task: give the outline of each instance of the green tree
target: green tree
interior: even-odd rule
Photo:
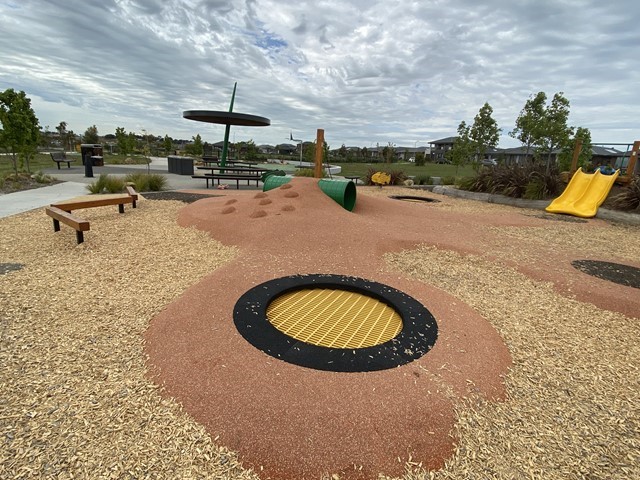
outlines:
[[[193,143],[185,145],[185,151],[190,154],[198,156],[202,156],[204,149],[202,140],[200,135],[198,134],[194,137],[192,137]]]
[[[468,126],[465,121],[461,121],[457,130],[458,136],[454,141],[453,147],[445,153],[445,158],[451,162],[452,164],[456,166],[456,176],[459,167],[465,165],[473,160],[474,154],[476,151],[476,147],[470,137],[470,133],[471,127]]]
[[[516,120],[515,127],[509,134],[512,138],[519,140],[526,149],[526,156],[528,157],[531,147],[539,143],[544,115],[545,115],[546,94],[543,92],[539,92],[534,96],[530,96]]]
[[[0,131],[0,146],[10,153],[15,173],[18,174],[18,167],[17,156],[25,161],[27,172],[30,172],[30,159],[36,153],[40,135],[39,122],[30,104],[31,100],[26,95],[24,91],[17,92],[13,89],[8,89],[0,94],[0,123],[3,127]]]
[[[246,151],[245,159],[248,161],[253,161],[257,159],[258,157],[258,149],[254,141],[253,140],[249,140],[245,145]]]
[[[365,147],[363,147],[361,151],[362,160],[363,162],[367,162],[369,158],[369,153],[367,148]]]
[[[577,167],[586,167],[591,163],[592,153],[591,135],[588,128],[578,127],[574,135],[558,155],[558,164],[561,171],[567,171],[571,168],[571,164],[573,159],[573,152],[578,139],[582,139],[582,146],[577,163]]]
[[[99,139],[98,130],[96,126],[97,125],[94,125],[87,128],[82,138],[82,143],[89,144],[95,144],[99,143]]]
[[[382,155],[385,162],[386,163],[390,163],[394,161],[395,161],[395,147],[390,141],[387,146],[383,147],[382,151]]]
[[[567,125],[569,114],[569,100],[563,96],[563,91],[555,94],[551,102],[545,109],[543,118],[541,124],[540,135],[536,143],[540,148],[540,154],[547,154],[547,168],[549,168],[551,163],[552,154],[554,150],[566,147],[573,132],[573,128]]]
[[[115,131],[116,141],[118,146],[118,150],[121,155],[127,155],[133,151],[131,146],[130,137],[125,131],[124,127],[117,127]]]
[[[347,149],[345,145],[343,143],[340,148],[338,150],[338,155],[342,160],[346,159],[347,155]]]
[[[488,148],[494,148],[498,145],[500,130],[497,123],[492,117],[493,110],[491,106],[486,102],[480,109],[478,113],[474,118],[474,122],[469,131],[469,137],[474,144],[476,156],[476,161],[482,160]]]
[[[59,125],[56,128],[57,132],[58,131],[60,143],[61,143],[63,150],[65,150],[67,145],[67,124],[65,121],[61,121]]]
[[[165,153],[168,154],[173,150],[173,143],[171,138],[167,135],[166,134],[162,143],[162,147]]]

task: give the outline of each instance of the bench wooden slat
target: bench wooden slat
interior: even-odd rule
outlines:
[[[122,205],[126,203],[133,203],[133,197],[127,194],[117,197],[102,198],[90,199],[79,201],[59,202],[61,203],[52,204],[51,206],[59,208],[68,212],[79,209],[111,205]]]
[[[78,244],[83,243],[84,239],[83,231],[90,231],[90,222],[83,219],[70,213],[55,207],[50,206],[45,209],[47,215],[52,217],[54,229],[55,232],[60,231],[60,221],[70,226],[76,230],[76,238]]]
[[[127,185],[125,188],[128,194],[132,199],[132,207],[136,209],[136,203],[138,199],[138,194],[132,185]]]
[[[59,221],[61,221],[77,230],[82,231],[90,231],[90,222],[79,217],[73,214],[56,207],[51,206],[46,208],[46,214]]]

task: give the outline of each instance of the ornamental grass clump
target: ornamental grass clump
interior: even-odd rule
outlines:
[[[640,176],[634,176],[625,189],[611,198],[611,207],[617,210],[622,210],[627,211],[640,208]]]
[[[167,188],[167,178],[160,174],[134,173],[130,173],[125,176],[124,181],[127,183],[134,183],[135,188],[138,192],[161,191]]]
[[[121,193],[124,189],[125,185],[125,181],[121,178],[109,176],[108,174],[101,174],[96,182],[91,183],[86,187],[89,192],[93,194],[110,193]]]
[[[460,182],[460,188],[465,190],[503,195],[515,198],[540,199],[553,197],[558,195],[562,189],[562,184],[559,173],[556,167],[547,168],[547,165],[527,163],[523,165],[499,165],[490,169],[483,169],[477,172],[475,176],[466,178]]]

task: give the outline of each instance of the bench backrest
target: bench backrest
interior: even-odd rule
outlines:
[[[66,156],[64,152],[50,152],[50,154],[53,160],[55,161],[66,160]]]

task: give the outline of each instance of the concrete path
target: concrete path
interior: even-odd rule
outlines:
[[[71,182],[64,182],[55,185],[21,191],[8,194],[0,195],[0,218],[20,213],[49,205],[49,204],[75,197],[88,194],[85,183]]]

